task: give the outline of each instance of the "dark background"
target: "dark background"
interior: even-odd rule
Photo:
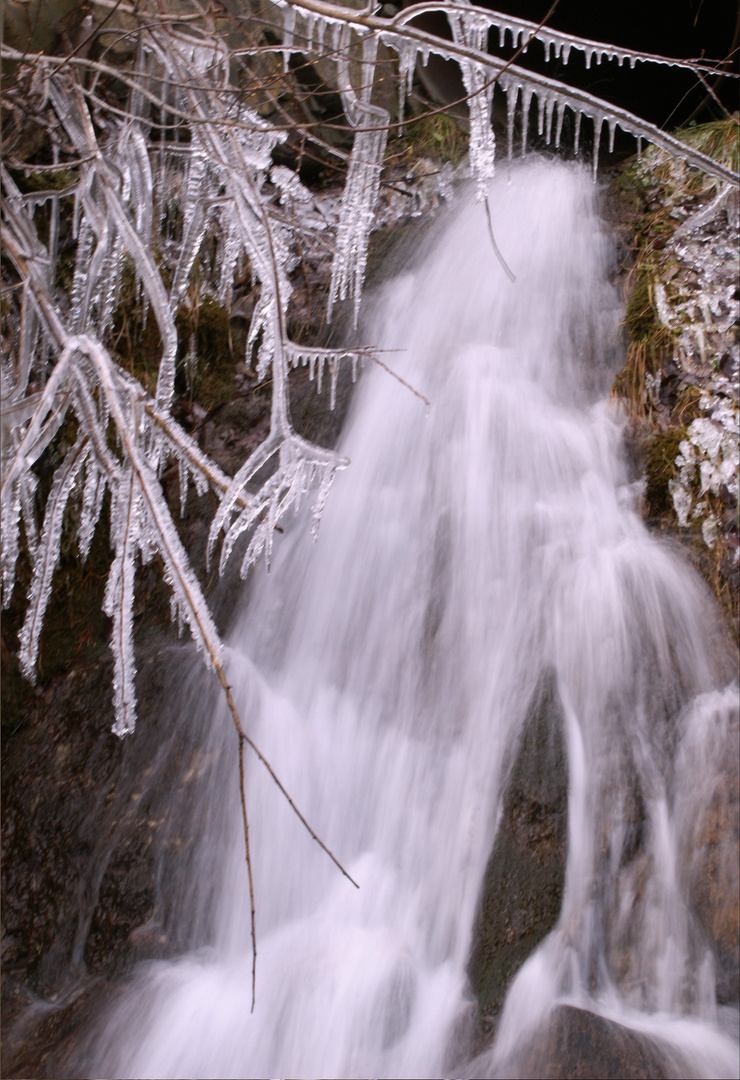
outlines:
[[[739,44],[740,10],[733,0],[569,0],[560,0],[548,23],[553,29],[642,51],[680,58],[707,58],[723,61],[735,49],[733,69],[737,71],[737,50]],[[584,61],[578,55],[564,68],[556,63],[545,66],[538,62],[543,50],[534,45],[531,58],[520,58],[517,62],[552,74],[631,111],[660,126],[676,126],[692,119],[707,120],[722,115],[717,105],[706,101],[708,94],[692,74],[654,65],[638,64],[633,71],[609,61],[586,71]],[[539,23],[550,8],[553,0],[484,0],[482,5]],[[722,79],[715,89],[726,108],[732,112],[740,107],[737,79]]]
[[[740,41],[740,9],[734,0],[559,0],[546,24],[563,33],[644,52],[685,59],[704,58],[719,61],[731,58],[727,70],[737,72]],[[689,123],[711,121],[740,108],[739,79],[704,75],[722,104],[712,99],[707,87],[691,72],[639,61],[634,70],[613,60],[586,68],[584,56],[574,51],[567,66],[558,61],[545,63],[543,45],[534,42],[526,53],[516,57],[516,63],[585,90],[667,130]],[[436,101],[455,102],[465,94],[457,65],[433,55],[421,76],[427,90]],[[549,14],[553,0],[476,0],[479,5],[538,23]],[[441,36],[452,38],[446,18],[439,13],[421,16],[417,24]],[[515,54],[511,46],[499,49],[497,32],[490,33],[488,50],[509,59]],[[623,154],[635,142],[617,133],[617,155]],[[570,140],[566,129],[564,143]],[[587,145],[591,135],[584,133]]]

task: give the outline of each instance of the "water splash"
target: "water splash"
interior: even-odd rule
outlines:
[[[506,771],[543,673],[553,673],[564,719],[570,785],[565,893],[559,922],[513,980],[494,1043],[476,1063],[474,1076],[515,1075],[516,1056],[560,1002],[587,1008],[657,1040],[688,1075],[732,1075],[737,1066],[736,1015],[717,1005],[715,959],[692,895],[708,792],[716,792],[738,717],[710,602],[695,574],[647,531],[630,505],[630,487],[620,454],[621,426],[604,401],[618,329],[618,302],[606,274],[609,246],[596,212],[597,191],[580,169],[529,161],[494,183],[493,230],[517,281],[508,280],[490,245],[483,206],[472,197],[409,272],[391,283],[377,301],[371,336],[382,348],[405,348],[397,367],[433,402],[429,418],[415,398],[375,369],[364,374],[341,448],[354,465],[337,480],[316,547],[298,527],[276,545],[272,577],[258,580],[231,636],[228,672],[244,721],[313,825],[362,887],[358,894],[306,837],[255,762],[247,776],[258,921],[257,1009],[250,1015],[249,910],[228,722],[213,725],[209,753],[222,756],[223,770],[203,803],[203,839],[197,867],[176,899],[192,928],[180,959],[144,964],[102,1025],[88,1067],[92,1076],[464,1076],[473,1049],[461,1034],[472,1011],[466,973],[479,890],[505,790]],[[624,802],[636,792],[644,811],[640,840],[627,840]]]

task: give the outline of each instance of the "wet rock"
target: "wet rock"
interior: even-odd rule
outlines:
[[[104,976],[104,986],[124,974],[136,961],[171,954],[180,943],[157,929],[166,923],[166,902],[157,889],[162,848],[176,846],[184,874],[189,872],[188,855],[201,823],[190,807],[197,806],[196,783],[207,783],[206,770],[189,770],[199,723],[180,731],[176,722],[184,703],[175,696],[171,709],[162,707],[163,693],[175,663],[185,672],[196,664],[191,649],[151,637],[142,642],[137,688],[140,704],[138,730],[123,741],[112,735],[112,664],[107,656],[55,679],[30,704],[22,727],[4,749],[2,764],[3,805],[2,828],[2,964],[3,1076],[62,1076],[44,1064],[56,1039],[88,1016],[78,1001]],[[192,711],[198,708],[184,676],[179,682]],[[203,699],[202,706],[211,716],[214,702]],[[16,1056],[36,1066],[12,1064]],[[65,1014],[74,1007],[72,1020]]]
[[[486,1040],[494,1029],[508,986],[521,965],[558,921],[564,888],[567,832],[567,775],[561,708],[553,676],[544,676],[532,703],[506,794],[498,834],[487,866],[468,970],[479,1013],[479,1044]]]
[[[3,1076],[18,1078],[32,1077],[36,1080],[60,1080],[82,1076],[78,1066],[80,1037],[89,1021],[89,1016],[113,1003],[119,989],[112,984],[96,979],[55,1003],[36,1001],[29,1003],[22,1020],[14,1026],[4,1025],[3,1044]]]
[[[740,846],[740,778],[737,771],[738,751],[738,733],[735,727],[734,738],[714,792],[706,807],[701,808],[694,826],[692,853],[688,853],[689,881],[690,896],[699,919],[713,949],[717,976],[717,999],[720,1004],[736,1004],[740,998],[740,866],[738,862],[738,850]]]
[[[588,1011],[570,1006],[560,1006],[555,1009],[545,1030],[535,1036],[531,1046],[515,1064],[492,1075],[515,1078],[540,1077],[544,1080],[643,1080],[648,1077],[658,1080],[674,1075],[672,1064],[652,1040],[615,1022]]]

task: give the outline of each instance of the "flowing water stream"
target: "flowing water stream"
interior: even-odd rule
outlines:
[[[717,973],[707,933],[692,908],[692,869],[700,855],[699,823],[716,794],[736,729],[736,703],[710,600],[694,572],[643,527],[622,453],[621,424],[605,399],[618,355],[619,305],[608,275],[611,242],[597,214],[598,191],[578,167],[531,161],[494,181],[490,201],[496,242],[517,279],[511,283],[492,249],[483,206],[472,198],[456,211],[407,271],[384,287],[363,330],[364,339],[397,352],[388,361],[431,401],[431,410],[379,369],[365,371],[341,443],[353,466],[334,485],[315,546],[300,520],[278,541],[271,576],[259,572],[230,637],[229,674],[244,722],[315,829],[361,886],[357,891],[307,836],[256,759],[247,769],[258,932],[257,1002],[252,1014],[249,904],[235,775],[234,733],[219,706],[212,720],[194,692],[180,722],[208,729],[203,758],[220,761],[199,813],[203,843],[178,885],[186,949],[180,959],[143,964],[98,1035],[93,1075],[148,1077],[408,1077],[516,1075],[517,1057],[559,1002],[586,1008],[660,1041],[675,1075],[737,1076],[737,1012],[717,1002]],[[569,776],[567,864],[560,920],[515,977],[501,1014],[496,1042],[470,1066],[472,1000],[466,972],[483,874],[494,840],[508,773],[528,711],[544,677],[556,688]],[[628,826],[628,804],[641,806],[638,838]]]

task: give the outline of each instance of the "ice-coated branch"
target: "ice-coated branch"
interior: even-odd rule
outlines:
[[[77,178],[62,188],[24,194],[3,166],[3,236],[22,288],[13,370],[3,366],[2,432],[3,602],[12,594],[21,533],[34,561],[33,593],[23,665],[28,670],[38,637],[63,504],[79,486],[81,499],[80,554],[86,557],[108,487],[114,508],[126,505],[126,540],[114,545],[122,582],[134,557],[146,557],[164,543],[171,555],[163,559],[177,617],[184,617],[202,648],[207,634],[197,613],[206,603],[190,589],[186,562],[163,515],[155,476],[168,456],[176,461],[183,508],[189,483],[214,489],[220,501],[209,531],[209,557],[222,536],[220,567],[222,573],[239,537],[249,533],[241,568],[244,574],[261,553],[270,556],[274,530],[283,514],[316,485],[315,514],[319,514],[335,472],[345,461],[297,437],[290,420],[288,371],[307,363],[320,391],[324,365],[329,365],[333,406],[340,360],[349,355],[354,367],[371,352],[306,348],[290,341],[286,328],[295,222],[264,190],[274,151],[287,135],[234,93],[230,66],[233,53],[211,18],[196,6],[175,21],[158,10],[142,11],[136,62],[128,72],[81,56],[32,58],[37,85],[58,119],[54,159],[61,169],[60,144],[66,140]],[[524,152],[531,105],[536,104],[538,132],[557,147],[568,110],[578,135],[583,115],[594,124],[594,166],[604,123],[611,143],[617,126],[699,166],[721,180],[738,183],[734,173],[628,112],[558,80],[529,72],[488,52],[491,31],[497,31],[499,44],[522,48],[535,41],[564,64],[574,50],[597,62],[673,64],[704,72],[718,69],[708,62],[678,61],[592,42],[464,2],[420,3],[389,18],[319,0],[276,0],[275,11],[283,20],[281,50],[285,63],[296,49],[311,55],[329,49],[345,117],[355,136],[337,224],[328,308],[351,296],[357,319],[390,116],[371,99],[380,41],[397,52],[403,93],[409,88],[416,62],[433,52],[459,63],[470,109],[470,162],[482,198],[496,164],[490,102],[495,84],[507,95],[507,149],[511,156],[518,117]],[[248,359],[255,350],[259,377],[273,377],[270,433],[231,478],[226,478],[170,416],[178,345],[175,317],[185,299],[205,238],[218,233],[222,257],[216,278],[204,286],[222,301],[229,301],[236,265],[248,262],[259,290],[247,338]],[[137,297],[155,319],[162,344],[154,399],[116,365],[103,345],[117,305],[125,258],[133,270]],[[86,447],[72,476],[59,465],[38,538],[33,507],[36,485],[33,464],[46,452],[71,409]],[[54,297],[58,272],[61,200],[74,200],[72,223],[77,255],[66,304]],[[77,81],[77,64],[130,87],[128,111],[106,105]],[[176,201],[182,233],[166,278],[154,248],[172,243],[161,234],[169,203]],[[417,14],[443,11],[452,29],[452,41],[437,38],[413,24]],[[177,126],[171,142],[150,140],[153,107]],[[303,198],[300,179],[276,174],[281,203],[289,181],[292,201]],[[48,245],[40,243],[33,214],[48,208]],[[133,585],[105,598],[113,613],[130,601]],[[120,453],[111,452],[108,427],[113,421]],[[133,714],[133,695],[125,692],[119,708]],[[115,615],[118,640],[126,640],[125,620]],[[133,468],[123,503],[121,477]],[[244,46],[239,61],[259,53]],[[23,58],[3,45],[3,56]]]
[[[562,81],[530,71],[485,51],[482,36],[485,25],[506,27],[517,22],[504,15],[468,4],[438,3],[411,5],[388,20],[363,11],[353,11],[322,0],[279,0],[332,27],[344,23],[377,33],[382,41],[400,55],[402,71],[411,71],[418,55],[424,63],[432,51],[445,59],[458,61],[463,72],[472,63],[488,74],[473,91],[476,95],[487,94],[489,87],[497,83],[514,99],[520,93],[527,107],[522,109],[522,117],[528,118],[532,99],[538,103],[540,132],[550,138],[562,128],[561,119],[553,128],[551,121],[556,112],[561,117],[567,107],[571,110],[579,127],[583,115],[593,122],[596,142],[606,122],[611,140],[617,127],[639,140],[651,143],[718,179],[737,185],[740,180],[733,171],[637,116]],[[565,45],[601,60],[613,56],[633,63],[639,60],[699,70],[717,71],[717,66],[634,52],[572,36],[558,35],[557,40],[561,46],[561,59],[567,63],[568,55]],[[456,17],[465,29],[459,40],[447,41],[412,24],[413,16],[432,10]],[[521,30],[556,43],[554,32],[519,20]],[[522,123],[523,139],[528,125]],[[546,128],[544,123],[547,112],[550,118]],[[486,156],[479,159],[486,165]]]

